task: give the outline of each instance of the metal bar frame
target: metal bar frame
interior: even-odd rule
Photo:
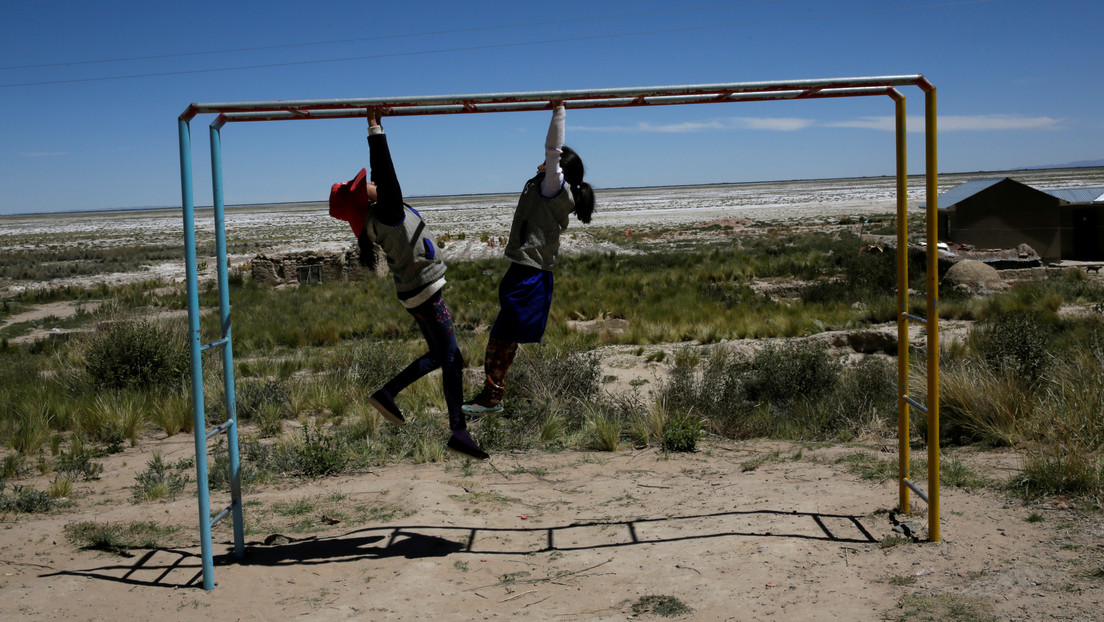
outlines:
[[[204,589],[214,589],[202,368],[201,356],[204,349],[218,343],[223,359],[227,420],[217,428],[226,431],[230,454],[231,510],[234,522],[235,557],[243,557],[244,544],[228,284],[221,156],[221,128],[227,123],[364,117],[368,107],[386,108],[388,116],[490,113],[547,110],[557,101],[573,109],[652,106],[851,97],[887,95],[896,103],[897,214],[898,238],[898,399],[900,509],[907,514],[909,506],[908,455],[908,323],[910,319],[927,324],[929,471],[929,541],[939,541],[938,353],[937,284],[937,200],[935,88],[922,74],[908,75],[599,89],[377,98],[321,99],[190,104],[178,118],[187,293],[190,335],[192,394],[195,429],[196,465]],[[215,217],[221,339],[205,347],[201,344],[195,235],[190,121],[200,114],[218,114],[210,126],[212,179]],[[918,86],[925,94],[927,234],[927,319],[908,314],[907,277],[907,187],[905,98],[895,87]]]

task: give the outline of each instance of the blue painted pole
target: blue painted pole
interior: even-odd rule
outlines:
[[[204,590],[214,589],[208,483],[202,370],[197,265],[195,241],[193,187],[192,179],[190,130],[188,119],[180,118],[178,122],[180,150],[183,220],[185,242],[186,288],[188,307],[190,339],[192,394],[195,438],[195,451],[203,577]]]
[[[222,348],[223,360],[225,405],[227,414],[227,442],[228,446],[235,557],[240,558],[244,556],[244,532],[242,506],[240,469],[232,343],[224,205],[220,129],[222,124],[217,121],[210,126],[210,142],[216,242],[216,259],[218,266],[219,310],[221,325],[221,339],[226,342]]]

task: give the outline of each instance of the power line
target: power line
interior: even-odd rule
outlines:
[[[601,21],[630,18],[695,12],[723,8],[764,4],[774,4],[793,0],[754,0],[756,1],[733,2],[694,7],[582,18],[566,19],[493,26],[484,26],[400,34],[389,34],[367,37],[269,45],[263,46],[149,55],[103,59],[71,61],[0,67],[0,71],[57,67],[177,58],[207,55],[225,54],[353,43],[489,31],[552,25]]]
[[[231,67],[185,70],[109,76],[93,78],[81,78],[4,84],[0,84],[0,88],[53,85],[198,74],[297,66],[412,56],[429,55],[554,44],[701,31],[776,23],[797,22],[900,12],[915,10],[952,7],[992,2],[998,0],[957,0],[948,2],[860,11],[836,13],[788,18],[778,18],[721,24],[641,31],[627,33],[594,35],[545,40],[448,48],[310,60],[235,66]]]

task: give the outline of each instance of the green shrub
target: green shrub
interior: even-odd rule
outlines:
[[[147,463],[147,470],[136,477],[136,483],[131,488],[134,501],[151,501],[166,498],[173,499],[182,492],[188,480],[187,476],[179,473],[165,464],[159,452],[154,452],[153,456]]]
[[[16,451],[24,455],[35,454],[47,443],[52,433],[52,424],[55,418],[44,404],[39,403],[34,405],[24,404],[17,409],[14,423],[15,428],[10,437],[9,444]]]
[[[117,523],[100,523],[86,521],[66,525],[64,531],[68,540],[73,544],[87,549],[103,551],[129,557],[128,549],[135,548],[153,549],[164,546],[163,539],[179,531],[180,527],[164,526],[146,521],[127,524]]]
[[[4,457],[0,464],[0,483],[4,480],[18,477],[20,473],[24,470],[24,458],[21,454],[13,453]]]
[[[141,394],[123,394],[103,393],[96,396],[89,406],[76,413],[78,428],[89,438],[104,444],[110,453],[121,452],[124,441],[129,441],[132,446],[137,443],[137,436],[144,419],[144,400]]]
[[[269,380],[263,383],[250,381],[236,383],[235,388],[235,402],[238,418],[243,419],[262,418],[266,413],[270,415],[274,410],[278,418],[290,413],[290,392],[280,380]]]
[[[31,513],[43,513],[51,511],[56,505],[55,500],[51,498],[47,492],[37,490],[28,486],[12,485],[13,495],[8,495],[3,492],[3,482],[0,480],[0,512]]]
[[[601,451],[616,452],[620,447],[620,441],[623,428],[623,424],[618,414],[607,408],[600,407],[592,409],[586,421],[585,432],[588,448]]]
[[[307,477],[320,477],[340,473],[345,467],[348,460],[342,449],[341,444],[335,437],[327,435],[317,428],[312,434],[310,426],[305,426],[303,430],[304,440],[298,451],[297,460],[298,470]]]
[[[959,444],[977,442],[997,447],[1012,446],[1024,438],[1025,425],[1035,413],[1040,397],[1031,386],[1009,370],[998,370],[975,359],[969,359],[944,366],[940,373],[940,437],[943,442]],[[927,437],[926,416],[917,431]]]
[[[105,330],[100,330],[92,334],[88,341],[85,352],[85,369],[94,386],[122,389],[131,388],[169,388],[178,386],[184,381],[189,369],[190,356],[187,344],[180,331],[166,331],[165,327],[149,321],[118,321],[110,323]]]
[[[194,427],[194,415],[190,393],[186,388],[182,387],[178,390],[162,394],[155,403],[152,415],[153,420],[162,431],[169,437],[182,432],[191,432]]]
[[[799,398],[816,399],[831,392],[839,381],[841,365],[826,355],[827,346],[822,343],[806,341],[766,346],[754,357],[745,387],[749,400],[766,402],[776,406],[785,406]]]
[[[875,427],[887,423],[892,427],[896,428],[897,404],[897,370],[896,361],[872,357],[866,357],[856,365],[841,369],[839,382],[834,392],[825,401],[825,408],[830,411],[836,428],[855,427]]]
[[[369,342],[358,342],[351,347],[340,348],[326,364],[327,371],[334,377],[345,383],[373,390],[381,386],[414,359],[415,353],[405,344],[393,341],[373,341]]]
[[[74,436],[68,451],[64,451],[59,454],[55,461],[54,469],[58,472],[73,477],[77,477],[86,481],[98,479],[103,470],[102,464],[92,462],[93,458],[98,457],[100,454],[85,444],[80,436]]]
[[[692,609],[686,605],[679,599],[673,596],[659,595],[646,595],[637,600],[632,606],[632,611],[634,616],[639,616],[651,613],[664,617],[675,617],[691,613]]]
[[[697,355],[687,350],[677,351],[668,378],[661,384],[657,393],[661,410],[676,415],[694,415],[706,421],[715,432],[727,437],[748,437],[757,433],[749,428],[749,416],[754,406],[748,399],[744,383],[750,367],[749,362],[726,349],[715,348],[704,363],[700,362]]]
[[[512,392],[515,399],[537,402],[554,401],[564,403],[594,401],[598,395],[600,387],[600,361],[595,354],[570,347],[540,346],[534,344],[521,347],[516,360],[510,371],[508,392]]]
[[[686,414],[676,414],[669,418],[664,427],[662,437],[662,445],[665,450],[671,452],[695,452],[702,430],[702,422],[699,417]]]
[[[970,331],[969,342],[980,358],[996,371],[1005,371],[1021,377],[1027,381],[1034,381],[1050,363],[1050,347],[1056,337],[1057,329],[1053,314],[1035,310],[1018,310],[997,316],[985,322],[981,328]]]

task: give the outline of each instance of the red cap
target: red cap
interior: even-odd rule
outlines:
[[[359,236],[364,226],[370,204],[366,188],[367,171],[363,167],[352,180],[344,183],[335,183],[331,188],[329,199],[329,213],[331,217],[349,222],[355,235]]]

